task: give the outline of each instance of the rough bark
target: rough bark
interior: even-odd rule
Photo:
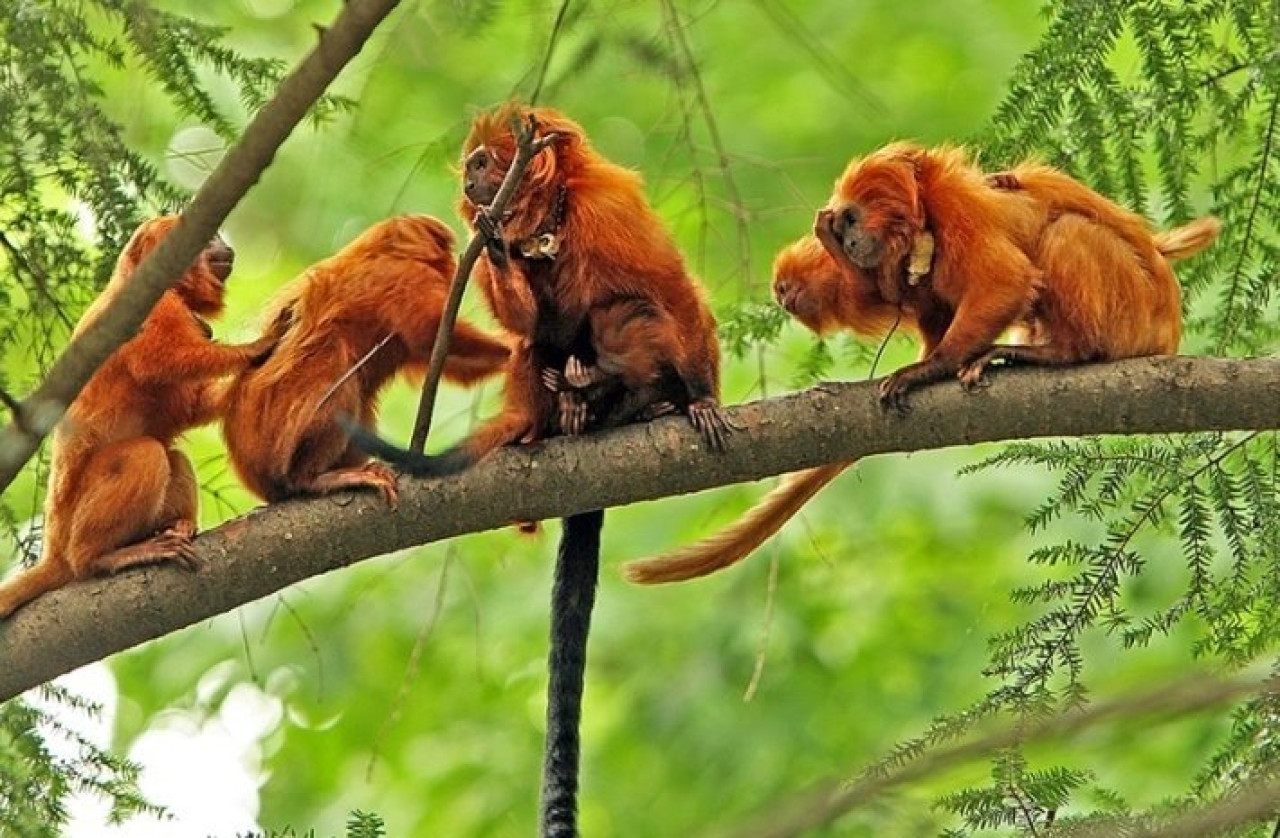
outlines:
[[[578,439],[564,439],[498,452],[467,473],[445,480],[401,478],[401,504],[394,514],[370,494],[292,501],[259,509],[198,537],[196,544],[206,566],[194,575],[165,565],[78,584],[42,597],[0,625],[0,701],[79,666],[280,590],[297,581],[399,549],[526,520],[555,518],[593,509],[670,496],[865,456],[1034,437],[1280,428],[1280,358],[1239,361],[1177,357],[1149,359],[1066,369],[1021,369],[995,372],[991,388],[969,394],[953,383],[929,387],[912,395],[913,411],[905,417],[881,412],[871,383],[835,384],[730,409],[740,426],[723,455],[709,452],[685,419],[676,417]]]
[[[398,5],[398,0],[348,0],[330,27],[317,27],[320,37],[315,47],[282,83],[275,96],[252,119],[239,142],[230,149],[183,212],[181,223],[141,262],[129,283],[94,323],[74,338],[49,370],[40,386],[17,406],[9,425],[0,430],[0,490],[7,488],[99,366],[119,346],[134,334],[162,294],[174,284],[214,235],[229,213],[261,176],[279,148],[345,65],[358,53],[379,23]]]

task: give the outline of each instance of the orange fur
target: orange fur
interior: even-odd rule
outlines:
[[[512,117],[537,118],[540,135],[556,134],[556,143],[532,161],[500,227],[510,252],[545,228],[563,190],[563,219],[555,226],[560,248],[554,259],[494,258],[491,249],[478,263],[476,277],[494,313],[506,327],[526,338],[513,364],[505,415],[473,438],[472,453],[478,457],[497,444],[511,442],[523,434],[536,438],[558,431],[557,402],[541,384],[541,366],[562,367],[569,356],[586,354],[613,385],[628,394],[609,407],[596,404],[598,425],[634,419],[650,403],[666,399],[697,417],[698,406],[718,404],[719,353],[714,321],[698,283],[689,274],[669,233],[645,200],[640,176],[599,156],[579,126],[557,111],[508,106],[477,118],[464,145],[464,161],[482,148],[491,161],[488,183],[468,185],[461,200],[460,212],[470,221],[496,189],[515,155]],[[603,403],[601,395],[586,397]]]
[[[373,487],[395,502],[394,476],[380,466],[365,463],[368,457],[352,444],[336,417],[351,416],[370,426],[374,421],[378,394],[398,371],[419,371],[428,363],[455,266],[453,233],[442,222],[424,215],[403,215],[373,225],[335,255],[311,267],[277,296],[268,318],[269,330],[280,334],[277,350],[261,365],[245,370],[230,386],[225,397],[223,430],[234,468],[246,486],[269,502],[300,494],[320,494],[353,487]],[[443,375],[456,383],[471,385],[501,370],[507,362],[509,347],[465,322],[457,322]],[[354,374],[328,393],[355,364],[388,334],[394,336]]]
[[[900,311],[903,324],[922,338],[922,359],[885,379],[881,397],[896,403],[909,388],[956,373],[967,386],[978,383],[985,367],[994,360],[1063,364],[1176,352],[1180,328],[1179,289],[1169,263],[1209,246],[1219,232],[1217,219],[1207,218],[1154,235],[1143,220],[1064,174],[1040,164],[1026,164],[988,179],[957,149],[895,144],[852,163],[838,181],[829,207],[819,213],[814,234],[783,249],[775,264],[775,293],[781,305],[819,334],[844,326],[868,338],[882,335]],[[625,571],[634,582],[666,582],[702,576],[738,561],[780,528],[805,501],[852,463],[841,463],[790,475],[739,521],[710,538],[669,554],[630,565]],[[932,271],[918,287],[905,281],[906,263],[916,238],[926,231],[936,239]],[[1000,346],[994,341],[1007,332],[1018,342]]]
[[[216,379],[239,370],[271,347],[270,339],[233,347],[213,342],[203,318],[220,315],[233,253],[220,239],[214,239],[174,287],[163,294],[135,336],[118,348],[94,374],[55,431],[44,523],[44,548],[38,564],[0,585],[0,619],[41,594],[77,580],[147,562],[174,561],[191,568],[197,561],[190,542],[196,526],[198,499],[195,476],[189,459],[173,446],[183,431],[213,420],[217,410]],[[141,224],[122,253],[110,282],[77,324],[75,335],[83,331],[130,280],[137,265],[179,221],[178,216],[164,216]]]
[[[459,448],[435,458],[422,458],[361,435],[362,446],[419,474],[440,474],[466,467],[499,446],[560,434],[561,399],[582,398],[593,414],[584,426],[603,427],[646,417],[655,405],[667,403],[685,412],[714,447],[728,430],[719,414],[719,354],[714,321],[701,288],[687,270],[669,233],[645,200],[639,175],[601,157],[578,125],[553,109],[507,106],[476,118],[463,147],[464,194],[459,211],[474,228],[486,223],[485,211],[516,156],[511,117],[536,118],[540,138],[553,133],[557,140],[533,159],[490,245],[480,257],[474,276],[497,320],[518,337],[504,385],[504,411],[478,428]],[[543,381],[545,369],[563,370],[572,356],[602,371],[601,380],[577,393],[555,393]],[[555,241],[554,258],[522,252],[541,235]]]

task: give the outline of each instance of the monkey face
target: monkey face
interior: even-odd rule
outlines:
[[[863,212],[858,204],[848,204],[832,211],[829,216],[832,233],[847,259],[855,266],[862,269],[874,269],[879,267],[885,255],[885,246],[883,238],[863,225]]]
[[[478,146],[464,161],[463,183],[464,193],[473,206],[487,206],[491,204],[500,187],[504,174],[499,168],[492,154],[486,146]]]
[[[234,267],[234,250],[217,234],[207,245],[176,287],[179,294],[193,311],[206,316],[214,316],[220,313],[224,304],[225,284]]]
[[[793,244],[782,250],[775,259],[773,289],[775,299],[782,308],[812,331],[823,334],[838,326],[834,318],[839,277],[835,264],[816,241],[811,238]]]
[[[233,250],[220,235],[216,235],[203,252],[202,257],[208,269],[219,281],[224,283],[231,273],[234,265],[235,254]]]

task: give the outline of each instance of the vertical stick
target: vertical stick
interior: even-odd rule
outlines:
[[[428,436],[439,385],[464,291],[472,269],[488,239],[478,231],[471,239],[458,264],[431,353],[431,361],[423,387],[410,445],[412,451],[422,454]],[[491,204],[482,210],[496,220],[500,220],[529,164],[538,153],[555,142],[556,136],[551,134],[536,140],[537,120],[530,115],[524,126],[512,126],[517,138],[516,156]]]

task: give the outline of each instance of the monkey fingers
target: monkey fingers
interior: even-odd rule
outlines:
[[[906,367],[882,379],[877,389],[878,400],[882,408],[891,410],[900,415],[904,416],[910,413],[911,408],[906,399],[906,395],[913,386],[912,376],[908,374],[911,367]]]
[[[588,406],[586,400],[578,393],[574,391],[560,391],[558,395],[558,418],[561,434],[573,436],[582,434],[586,429],[589,419]]]
[[[564,373],[564,378],[574,389],[584,389],[604,379],[604,374],[598,367],[588,365],[576,356],[570,356],[566,362]]]
[[[484,237],[486,249],[493,264],[499,267],[503,267],[507,264],[509,253],[508,245],[503,236],[501,221],[490,214],[488,208],[483,206],[478,208],[473,220],[474,227],[480,235]]]
[[[996,350],[992,350],[961,368],[957,373],[957,377],[965,390],[971,391],[989,386],[989,382],[984,375],[987,366],[993,361],[998,360],[1000,356]]]
[[[544,367],[541,371],[540,375],[543,386],[549,391],[555,393],[560,393],[570,389],[570,385],[565,376],[558,370],[552,367]]]
[[[1011,190],[1021,189],[1022,185],[1016,174],[1009,172],[999,172],[986,175],[986,181],[988,185],[996,189]]]
[[[721,407],[715,399],[707,397],[690,402],[687,410],[690,421],[714,451],[723,452],[726,447],[726,438],[736,427],[731,423]]]

